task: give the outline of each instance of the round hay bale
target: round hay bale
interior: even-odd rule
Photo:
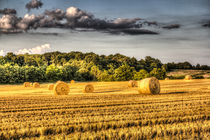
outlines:
[[[165,78],[165,80],[171,80],[169,78]]]
[[[28,82],[24,82],[23,86],[26,87],[30,87],[30,84],[32,83]]]
[[[92,84],[88,84],[87,86],[86,84],[83,90],[84,93],[93,93],[94,92],[94,88]]]
[[[150,77],[152,78],[147,78],[140,81],[138,85],[138,92],[142,94],[159,94],[160,92],[160,85],[159,80],[154,77]]]
[[[33,83],[33,88],[40,88],[40,84],[38,82],[34,82],[36,83]]]
[[[74,84],[75,82],[76,81],[72,80],[71,79],[70,84]]]
[[[54,84],[49,84],[48,86],[48,90],[53,90],[54,86]]]
[[[130,80],[128,83],[128,87],[137,87],[138,85],[137,81],[133,80]]]
[[[192,80],[192,76],[190,75],[186,75],[184,80]]]
[[[54,95],[68,95],[70,91],[70,89],[67,83],[60,81],[59,81],[54,85],[53,92],[54,90]]]

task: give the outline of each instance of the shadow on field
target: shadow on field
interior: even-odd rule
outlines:
[[[163,94],[180,94],[189,93],[185,91],[186,92],[182,91],[177,91],[179,92],[174,92],[162,93]]]
[[[97,91],[93,93],[104,93],[117,92],[122,91],[123,90],[110,90],[106,91]]]

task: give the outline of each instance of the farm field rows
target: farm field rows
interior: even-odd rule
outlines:
[[[95,89],[94,93],[90,93],[86,94],[82,93],[82,88],[88,83],[76,83],[70,85],[70,94],[66,96],[54,96],[52,91],[47,90],[47,84],[41,84],[41,87],[36,89],[32,88],[25,88],[21,85],[0,85],[0,139],[75,139],[162,139],[210,139],[210,80],[207,79],[203,80],[191,80],[187,81],[181,80],[176,80],[160,81],[161,87],[161,93],[158,95],[142,95],[137,93],[137,88],[128,88],[128,82],[91,82]]]

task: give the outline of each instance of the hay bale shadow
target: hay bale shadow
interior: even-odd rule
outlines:
[[[105,93],[118,92],[123,90],[108,90],[106,91],[97,91],[93,93]]]
[[[183,94],[188,93],[190,92],[182,91],[176,91],[178,92],[174,92],[162,93],[159,94]]]

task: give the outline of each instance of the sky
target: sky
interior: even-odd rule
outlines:
[[[7,8],[13,8],[17,10],[17,16],[23,17],[26,13],[39,15],[45,11],[46,9],[51,10],[59,8],[65,11],[69,7],[73,6],[92,14],[97,18],[104,19],[129,18],[140,18],[151,21],[155,21],[167,24],[179,24],[182,26],[178,29],[168,30],[164,30],[160,28],[149,28],[159,33],[158,35],[137,35],[115,34],[106,33],[99,31],[90,31],[82,32],[69,29],[49,28],[31,30],[26,33],[10,34],[0,34],[0,50],[4,52],[10,52],[8,51],[19,52],[23,50],[23,49],[30,50],[42,49],[42,45],[49,44],[48,51],[55,51],[68,52],[72,51],[93,52],[107,55],[116,53],[120,53],[132,57],[139,59],[143,58],[148,55],[159,59],[163,62],[173,62],[188,61],[195,65],[197,63],[210,65],[209,57],[210,59],[210,29],[202,27],[202,22],[210,19],[210,0],[42,0],[44,5],[39,9],[34,9],[28,12],[25,6],[30,0],[0,0],[0,9]],[[46,51],[46,47],[42,50]],[[34,51],[38,53],[42,51]]]

